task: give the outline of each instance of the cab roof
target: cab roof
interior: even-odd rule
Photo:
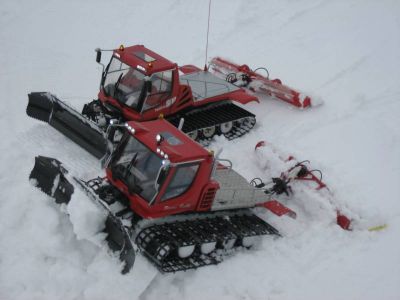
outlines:
[[[126,123],[135,130],[133,136],[161,157],[166,154],[171,163],[178,163],[191,161],[201,159],[205,159],[212,154],[200,145],[170,123],[164,119],[159,119],[151,121],[143,122],[130,121]],[[160,134],[163,138],[162,143],[157,143],[157,135]]]
[[[130,66],[138,69],[145,73],[146,75],[150,75],[154,73],[172,69],[176,67],[176,64],[156,53],[147,48],[142,45],[136,45],[124,48],[122,45],[119,49],[114,50],[114,55],[121,59],[122,61]]]

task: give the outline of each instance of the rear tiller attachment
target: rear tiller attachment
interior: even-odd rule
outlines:
[[[218,76],[235,85],[246,88],[253,92],[258,92],[286,102],[299,108],[304,108],[316,105],[316,101],[310,97],[291,88],[283,84],[280,79],[270,79],[268,70],[266,68],[262,67],[255,69],[254,71],[250,69],[248,65],[238,65],[225,59],[219,57],[215,57],[210,62],[209,69],[215,73]],[[261,75],[258,71],[265,71],[266,76]]]
[[[268,183],[264,183],[260,178],[254,178],[250,183],[258,188],[266,188],[265,193],[271,196],[276,195],[285,194],[288,196],[293,193],[289,184],[294,181],[306,181],[315,183],[315,190],[327,189],[330,195],[331,193],[326,185],[322,180],[322,172],[317,169],[310,169],[308,166],[310,162],[306,160],[297,163],[286,171],[281,173],[280,177],[272,178],[272,181]],[[275,200],[268,202],[262,205],[274,213],[280,216],[284,214],[287,214],[292,217],[296,216],[295,212],[291,211],[291,210]],[[339,226],[345,230],[350,230],[351,220],[337,209],[336,208],[337,215],[337,219],[336,221]],[[255,150],[266,145],[265,141],[259,141],[255,147]],[[294,157],[290,156],[285,161],[294,161]]]

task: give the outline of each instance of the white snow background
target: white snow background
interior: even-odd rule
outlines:
[[[28,178],[37,154],[55,157],[75,170],[75,174],[88,178],[100,172],[98,161],[50,127],[26,116],[27,94],[32,91],[50,91],[79,109],[97,95],[101,69],[95,62],[94,47],[115,48],[121,45],[143,44],[178,64],[194,64],[203,67],[207,23],[208,1],[75,1],[21,1],[1,0],[0,5],[0,75],[1,106],[0,115],[1,144],[0,154],[0,299],[325,299],[400,299],[400,1],[350,0],[335,1],[295,0],[213,1],[208,58],[219,55],[253,67],[266,66],[272,75],[289,85],[321,97],[325,101],[322,106],[302,111],[267,98],[246,107],[257,115],[257,127],[249,134],[230,143],[221,138],[212,144],[212,148],[224,147],[223,156],[232,160],[236,169],[249,179],[261,174],[253,145],[260,140],[268,140],[284,152],[312,161],[314,166],[322,170],[339,206],[354,213],[369,225],[388,223],[387,229],[377,232],[364,230],[344,231],[335,225],[332,207],[316,200],[304,193],[288,204],[298,211],[298,220],[264,214],[285,237],[278,239],[264,238],[260,246],[250,251],[240,251],[219,265],[175,274],[161,274],[139,254],[131,274],[121,276],[119,260],[109,255],[96,231],[96,220],[87,216],[94,211],[83,194],[76,194],[68,208],[73,224],[53,201],[30,184]]]

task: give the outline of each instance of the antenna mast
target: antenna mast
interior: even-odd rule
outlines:
[[[206,71],[208,70],[207,65],[208,49],[208,40],[209,34],[210,20],[211,4],[211,0],[209,0],[208,18],[207,34],[206,45],[205,59],[205,63],[204,70]]]

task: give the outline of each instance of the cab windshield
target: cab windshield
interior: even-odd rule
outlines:
[[[104,90],[107,95],[111,96],[115,99],[121,103],[130,107],[137,110],[139,101],[144,83],[144,79],[145,75],[136,69],[129,66],[122,62],[116,57],[112,57],[111,61],[107,68],[106,73],[103,84]]]
[[[157,192],[156,187],[156,182],[162,163],[162,159],[154,153],[132,136],[127,133],[123,138],[123,140],[111,162],[111,170],[114,178],[120,180],[126,184],[130,192],[136,193],[148,202],[149,202],[153,199]]]

